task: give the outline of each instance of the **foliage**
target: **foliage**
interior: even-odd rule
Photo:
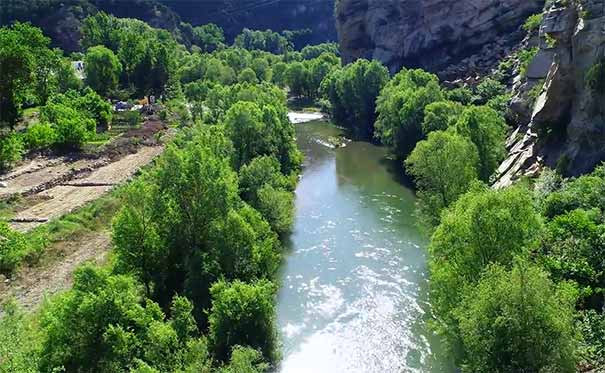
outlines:
[[[193,28],[193,43],[201,48],[205,52],[211,52],[219,48],[225,42],[225,38],[223,30],[218,26],[212,23],[211,23]]]
[[[220,369],[218,373],[261,373],[269,370],[269,364],[265,363],[261,353],[258,351],[251,348],[246,348],[239,346],[235,346],[232,350],[229,364]]]
[[[455,123],[459,115],[463,112],[464,108],[460,103],[452,101],[439,101],[427,105],[424,110],[424,119],[422,125],[422,132],[425,134],[435,131],[444,131],[446,130]]]
[[[586,74],[586,82],[589,88],[598,93],[605,96],[605,59],[595,64],[590,68]]]
[[[0,306],[2,314],[0,321],[0,354],[0,371],[8,373],[35,373],[39,371],[37,365],[37,360],[39,344],[39,337],[31,319],[20,309],[14,301],[10,301]]]
[[[535,47],[536,48],[524,49],[520,50],[517,54],[518,57],[520,62],[520,72],[522,77],[526,76],[529,65],[537,54],[539,50],[539,48]]]
[[[603,197],[605,194],[605,166],[601,165],[592,173],[580,177],[564,184],[561,189],[548,195],[542,203],[544,215],[548,218],[553,218],[558,215],[562,215],[566,213],[580,208],[588,210],[595,208],[605,211],[605,201]]]
[[[238,76],[238,82],[243,83],[254,83],[258,81],[256,74],[254,70],[250,68],[245,68],[247,69],[242,70]]]
[[[122,275],[112,275],[103,270],[97,270],[89,266],[76,270],[73,289],[55,299],[43,309],[41,325],[45,333],[41,355],[40,370],[46,372],[61,368],[70,371],[78,370],[84,371],[110,372],[127,370],[140,360],[160,371],[174,371],[184,366],[181,352],[189,346],[192,339],[191,334],[177,334],[178,325],[174,322],[165,321],[165,317],[158,305],[149,300],[144,301],[136,283],[132,278]],[[179,311],[182,301],[175,297],[172,311]],[[190,317],[176,312],[173,316],[176,320]],[[184,311],[190,311],[191,307],[185,307]]]
[[[311,45],[307,45],[301,50],[302,56],[305,60],[309,60],[314,59],[320,56],[324,53],[330,53],[338,56],[340,55],[338,43],[321,43],[323,44]]]
[[[108,96],[110,92],[117,88],[119,76],[122,70],[122,64],[111,50],[103,46],[96,46],[90,48],[87,52],[84,60],[86,81],[89,86],[98,93],[103,96]]]
[[[269,52],[275,54],[282,54],[293,48],[287,38],[277,33],[270,30],[261,31],[244,28],[241,34],[235,38],[234,46],[250,50],[260,50]]]
[[[36,123],[29,126],[24,136],[25,143],[29,149],[37,150],[40,149],[47,149],[51,147],[56,141],[56,131],[49,123],[45,122],[46,123]]]
[[[575,372],[577,337],[574,327],[574,308],[576,292],[572,285],[564,283],[555,285],[539,267],[519,262],[509,272],[501,266],[493,266],[488,269],[475,288],[466,294],[455,314],[459,322],[465,353],[463,370],[470,372],[510,372],[514,371],[549,372]]]
[[[261,351],[264,357],[270,361],[276,361],[276,337],[273,327],[275,312],[273,297],[275,288],[272,283],[264,281],[253,284],[248,284],[238,281],[231,283],[219,281],[211,288],[212,300],[212,307],[209,317],[209,337],[211,347],[217,359],[226,361],[232,348],[238,345],[246,345]]]
[[[0,272],[5,273],[11,273],[21,262],[23,258],[28,252],[28,243],[25,238],[21,233],[10,228],[10,226],[5,222],[0,222]]]
[[[0,125],[14,127],[22,112],[22,108],[29,96],[34,96],[38,103],[44,104],[46,99],[52,90],[55,83],[53,76],[53,69],[56,65],[57,53],[49,49],[50,39],[44,36],[41,30],[30,25],[17,22],[10,27],[0,27],[0,71],[3,71],[0,75]]]
[[[384,88],[378,97],[376,111],[378,115],[376,122],[376,136],[383,144],[388,145],[395,156],[401,159],[405,159],[415,147],[416,143],[426,137],[422,127],[424,120],[425,107],[429,104],[443,100],[443,95],[440,88],[438,79],[435,75],[419,70],[410,70],[404,69],[394,76]]]
[[[547,224],[542,242],[541,261],[546,269],[552,274],[554,279],[561,280],[574,280],[581,288],[581,295],[586,307],[601,308],[604,293],[605,269],[603,243],[603,237],[605,233],[605,226],[601,222],[601,216],[598,210],[591,210],[577,209],[558,216]]]
[[[523,28],[526,32],[530,33],[538,30],[542,22],[544,14],[542,13],[538,13],[540,14],[535,14],[530,16],[526,21],[523,26]]]
[[[456,342],[457,324],[453,311],[459,304],[461,299],[461,289],[474,285],[480,280],[482,272],[491,264],[499,264],[509,268],[514,257],[523,253],[532,245],[541,230],[541,219],[533,207],[530,193],[522,187],[513,187],[498,191],[483,187],[475,186],[448,209],[442,216],[440,225],[436,229],[429,246],[430,258],[429,265],[431,276],[430,284],[432,301],[440,324],[440,332],[444,334],[452,344]]]
[[[482,105],[497,97],[504,95],[506,92],[506,86],[494,79],[486,78],[479,84],[477,86],[475,90],[476,95],[474,99],[475,104]]]
[[[364,139],[371,139],[374,134],[374,123],[376,119],[376,99],[389,79],[388,70],[377,61],[369,61],[361,59],[341,69],[336,69],[327,75],[322,84],[322,91],[329,100],[332,108],[331,114],[335,123],[351,131],[354,136]]]
[[[454,202],[459,196],[467,191],[471,182],[477,178],[477,169],[479,161],[476,147],[467,139],[452,132],[435,131],[429,134],[427,140],[420,141],[405,162],[407,172],[414,177],[418,189],[419,205],[422,216],[431,227],[439,222],[441,211]]]
[[[0,135],[0,170],[6,170],[12,166],[16,162],[20,161],[24,151],[24,146],[22,137],[16,133],[12,132],[5,135]]]
[[[484,106],[475,107],[471,106],[464,110],[457,122],[455,128],[458,133],[468,138],[474,143],[477,148],[479,156],[479,175],[480,179],[487,182],[506,155],[505,143],[507,126],[504,120],[499,113],[488,107]]]

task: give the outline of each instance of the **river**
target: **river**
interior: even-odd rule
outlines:
[[[306,156],[302,177],[296,191],[296,217],[281,277],[282,282],[278,298],[278,321],[281,337],[283,358],[280,373],[333,373],[448,372],[452,370],[437,339],[428,329],[428,282],[425,247],[428,240],[416,229],[413,214],[415,198],[412,191],[396,180],[393,163],[385,159],[385,149],[367,143],[351,142],[345,148],[335,149],[328,145],[327,138],[340,134],[337,129],[323,121],[296,124],[299,146]]]

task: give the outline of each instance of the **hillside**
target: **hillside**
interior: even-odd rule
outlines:
[[[117,17],[141,19],[153,27],[169,30],[185,45],[191,44],[190,37],[183,30],[182,22],[190,23],[195,26],[214,22],[224,29],[228,41],[232,41],[244,28],[280,31],[289,30],[309,29],[310,33],[298,42],[302,45],[336,40],[336,33],[333,15],[333,2],[329,0],[308,0],[294,3],[288,0],[270,1],[251,0],[244,2],[228,0],[203,1],[145,0],[124,1],[116,0],[52,0],[48,1],[36,0],[15,0],[0,3],[0,25],[6,25],[15,20],[30,22],[42,28],[52,39],[55,45],[69,52],[79,50],[81,20],[99,11],[104,11]]]

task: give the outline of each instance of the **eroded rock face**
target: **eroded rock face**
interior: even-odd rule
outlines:
[[[543,8],[544,0],[339,0],[336,7],[337,26],[344,62],[350,62],[358,58],[373,58],[382,61],[393,73],[403,66],[412,67],[421,67],[433,71],[438,71],[466,57],[481,51],[484,45],[498,41],[503,42],[524,22],[529,15],[539,12]]]
[[[550,67],[544,76],[542,91],[534,105],[529,123],[521,122],[519,127],[509,140],[509,158],[500,166],[496,187],[506,186],[523,176],[534,176],[545,166],[556,168],[566,176],[575,176],[592,171],[596,165],[605,160],[605,94],[597,92],[586,85],[587,72],[594,66],[605,58],[605,0],[574,0],[568,2],[556,1],[545,14],[540,30],[542,41],[537,55],[533,60],[540,64],[549,63]],[[542,78],[539,73],[534,77],[526,77],[527,80]]]

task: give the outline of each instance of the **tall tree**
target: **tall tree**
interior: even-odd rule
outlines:
[[[111,50],[103,46],[95,46],[88,50],[84,60],[85,67],[86,83],[94,90],[102,96],[107,97],[111,92],[117,88],[120,74],[122,70],[122,66],[119,60]]]

